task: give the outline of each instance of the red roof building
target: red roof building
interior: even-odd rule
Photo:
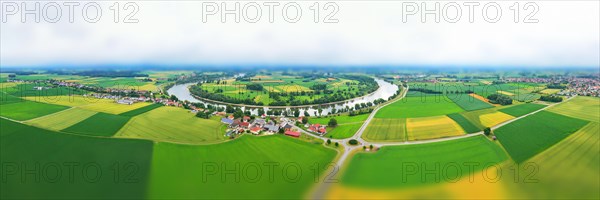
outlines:
[[[250,129],[251,132],[257,134],[263,129],[259,127],[254,127]]]
[[[240,126],[244,128],[248,128],[250,124],[247,122],[242,122],[241,124],[240,122]]]
[[[298,137],[302,134],[300,132],[292,131],[286,131],[285,134],[286,135],[294,137]]]

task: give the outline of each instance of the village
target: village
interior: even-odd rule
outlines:
[[[273,117],[269,117],[264,114],[258,118],[253,116],[244,116],[240,118],[235,118],[233,114],[226,117],[221,118],[221,122],[228,125],[228,129],[225,135],[231,138],[241,134],[246,133],[257,135],[270,135],[278,133],[293,137],[299,137],[304,130],[300,130],[301,128],[296,125],[306,128],[306,131],[318,135],[322,136],[327,133],[325,125],[304,123],[302,116],[295,119],[283,117],[277,118]],[[225,112],[216,112],[213,114],[224,116]]]

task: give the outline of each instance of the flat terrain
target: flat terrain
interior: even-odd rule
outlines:
[[[320,175],[326,166],[336,155],[336,151],[324,147],[320,144],[312,144],[281,135],[265,136],[259,137],[246,135],[230,142],[219,144],[198,146],[163,143],[157,143],[154,148],[149,198],[172,199],[190,198],[195,199],[301,199],[314,183],[314,174]],[[233,174],[229,174],[224,170],[237,171],[239,182]],[[269,165],[273,165],[272,171],[273,175],[269,174]],[[257,170],[262,170],[261,174],[257,175]],[[231,192],[234,187],[236,192]]]
[[[408,134],[408,140],[422,140],[438,138],[453,136],[463,135],[465,133],[461,126],[454,121],[450,118],[446,116],[433,116],[435,117],[411,118],[407,119],[406,127]]]
[[[69,107],[57,105],[48,104],[29,101],[20,101],[22,102],[17,102],[4,104],[0,104],[0,116],[6,117],[12,119],[20,121],[28,120],[47,115],[53,113],[61,111],[69,108]]]
[[[130,118],[125,116],[114,115],[105,113],[98,113],[78,123],[63,130],[63,131],[77,134],[97,136],[111,137],[128,122]]]
[[[443,115],[464,111],[461,108],[449,99],[443,96],[439,97],[440,98],[427,96],[425,97],[406,97],[380,109],[375,116],[377,118],[411,118]]]
[[[330,119],[332,118],[336,119],[337,123],[339,124],[343,124],[361,122],[365,121],[369,116],[369,114],[361,114],[363,115],[350,116],[346,115],[336,116],[330,116],[318,118],[313,117],[309,118],[309,123],[314,124],[318,124],[327,125]]]
[[[179,143],[213,143],[225,140],[225,130],[226,126],[217,119],[202,119],[197,117],[188,111],[177,107],[165,107],[163,106],[137,116],[133,118],[114,136],[128,138],[138,138]]]
[[[315,124],[319,124],[328,125],[329,120],[333,118],[337,120],[338,126],[334,127],[327,127],[328,132],[324,137],[331,137],[335,139],[343,139],[348,138],[354,135],[360,128],[365,120],[368,118],[369,114],[361,114],[363,115],[350,116],[346,115],[317,118],[310,118],[308,123]]]
[[[519,117],[535,111],[543,108],[547,106],[545,105],[538,104],[532,103],[525,103],[527,104],[523,104],[512,106],[507,108],[499,109],[499,111],[510,115],[515,117]]]
[[[504,113],[502,112],[494,112],[492,113],[484,114],[480,116],[479,117],[479,122],[485,127],[492,127],[501,123],[515,118],[515,117],[512,116]]]
[[[477,110],[482,109],[494,107],[490,104],[472,96],[467,94],[451,94],[447,96],[455,103],[463,109],[467,111]]]
[[[163,104],[162,104],[157,103],[142,107],[132,110],[120,114],[118,115],[124,116],[133,117],[147,112],[164,106]]]
[[[37,118],[26,122],[27,124],[47,129],[51,130],[58,131],[62,130],[78,123],[96,114],[96,112],[83,109],[75,108],[72,108],[56,113]]]
[[[456,179],[469,174],[465,163],[476,163],[480,165],[474,167],[474,171],[479,171],[486,165],[500,162],[506,159],[506,155],[499,146],[496,145],[483,136],[476,136],[455,140],[414,145],[386,146],[374,153],[358,153],[351,159],[347,169],[341,173],[343,173],[341,178],[342,184],[366,188],[401,188],[425,185]],[[454,169],[459,168],[461,170],[448,170],[444,174],[440,171],[435,172],[439,180],[436,181],[436,176],[423,176],[425,167],[428,169],[435,169],[437,164],[439,170],[445,167]],[[411,170],[408,174],[406,170]]]
[[[452,114],[446,115],[453,120],[461,126],[463,130],[467,133],[473,133],[481,131],[481,129],[480,129],[462,115],[458,113],[454,113]]]
[[[589,97],[577,96],[570,100],[561,104],[548,109],[548,111],[557,113],[568,116],[586,120],[596,122],[600,122],[600,98],[594,97]]]
[[[141,199],[146,197],[152,154],[152,142],[135,140],[123,140],[78,136],[55,132],[0,119],[0,161],[7,170],[13,167],[18,170],[15,174],[6,176],[0,188],[0,198],[5,199],[110,199]],[[36,164],[42,169],[48,169],[38,174],[40,181],[36,182],[33,175],[24,176],[24,181],[19,172],[21,168],[34,169]],[[56,169],[62,171],[61,175],[56,176]],[[73,169],[73,175],[68,174],[69,169]],[[114,169],[121,173],[116,175]],[[98,177],[97,172],[103,173]]]
[[[79,107],[85,109],[86,109],[94,111],[101,112],[118,115],[119,114],[138,109],[146,106],[151,105],[151,103],[143,102],[141,102],[135,103],[131,105],[119,104],[113,101],[109,102],[101,102],[83,106]]]
[[[390,119],[373,118],[368,126],[364,132],[363,138],[369,141],[406,141],[408,137],[406,131],[406,119],[402,118],[397,119],[389,118]]]
[[[151,103],[141,102],[135,103],[131,105],[119,104],[114,101],[116,100],[108,99],[100,99],[91,97],[87,97],[79,95],[75,95],[71,96],[35,96],[25,97],[25,99],[40,102],[51,104],[61,105],[73,107],[77,107],[93,111],[114,114],[119,114],[134,110],[151,105]]]
[[[541,152],[565,138],[587,124],[587,121],[569,117],[554,113],[545,111],[540,111],[539,113],[533,114],[501,127],[495,130],[494,132],[498,139],[516,163],[521,163]]]
[[[360,128],[363,125],[361,121],[356,123],[351,123],[335,126],[337,127],[331,128],[327,127],[328,131],[325,137],[327,137],[331,136],[331,138],[336,139],[343,139],[352,137]]]

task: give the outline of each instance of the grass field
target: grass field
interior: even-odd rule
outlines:
[[[355,123],[349,123],[341,125],[339,125],[333,128],[327,128],[328,130],[327,134],[324,136],[327,137],[331,136],[331,138],[338,139],[343,139],[348,138],[354,135],[360,128],[363,124],[362,122],[359,122]]]
[[[195,115],[186,110],[175,107],[161,107],[132,118],[115,136],[127,138],[141,138],[162,141],[197,144],[195,143],[213,143],[223,141],[226,139],[224,135],[226,126],[217,119],[203,119],[195,117]]]
[[[380,109],[375,116],[377,118],[411,118],[444,115],[464,111],[460,107],[450,100],[443,96],[436,98],[427,96],[423,98],[421,97],[406,97]]]
[[[9,95],[5,93],[0,92],[0,105],[14,103],[26,101],[24,99],[11,95]]]
[[[467,111],[477,110],[481,109],[490,108],[494,106],[490,104],[472,96],[467,94],[464,94],[454,95],[451,94],[447,96],[455,103],[463,109]]]
[[[522,195],[517,197],[525,199],[593,199],[598,197],[600,185],[600,158],[598,154],[600,147],[598,144],[600,128],[600,124],[592,122],[585,126],[562,141],[543,152],[533,157],[529,161],[536,164],[538,171],[533,178],[539,180],[535,184],[519,182],[507,184],[513,193]],[[520,168],[520,174],[531,174],[532,170]]]
[[[350,116],[346,115],[336,116],[331,116],[319,118],[314,117],[309,119],[309,123],[314,124],[322,124],[327,125],[330,119],[333,118],[337,119],[338,126],[334,127],[328,127],[327,129],[328,133],[324,136],[326,137],[330,136],[335,139],[343,139],[351,137],[355,133],[359,130],[365,120],[368,118],[369,114],[361,114],[363,115]]]
[[[3,104],[0,104],[0,116],[6,117],[12,119],[20,121],[28,120],[47,115],[53,113],[68,109],[68,107],[64,106],[48,104],[29,101],[23,101],[19,102]]]
[[[119,114],[138,109],[151,105],[151,103],[143,102],[139,102],[131,105],[117,104],[114,100],[108,99],[100,99],[91,97],[87,97],[80,95],[75,95],[71,96],[34,96],[24,97],[28,100],[46,103],[73,107],[77,107],[98,112],[101,112],[113,114]]]
[[[0,119],[0,161],[3,165],[3,170],[15,170],[15,174],[6,173],[0,185],[0,199],[143,199],[146,195],[149,178],[152,150],[152,142],[146,141],[122,140],[87,137],[59,133],[9,121],[4,119]],[[21,172],[25,173],[23,168],[35,169],[37,164],[39,171],[33,170],[39,179],[37,182],[33,174],[21,176]],[[116,174],[112,169],[118,170],[120,174]],[[61,174],[57,175],[56,170],[60,170]],[[71,168],[73,175],[68,174]],[[103,173],[98,177],[97,172]]]
[[[540,92],[540,93],[547,94],[555,94],[561,91],[559,90],[561,89],[545,89],[541,91]]]
[[[313,117],[309,118],[308,122],[312,124],[320,124],[327,125],[329,121],[331,118],[335,118],[338,124],[343,124],[360,122],[364,122],[369,116],[369,114],[361,114],[363,115],[350,116],[346,115],[336,116],[330,116],[318,118],[317,117]]]
[[[120,129],[129,121],[130,117],[115,115],[104,113],[98,113],[78,123],[63,130],[63,131],[73,133],[85,135],[100,136],[109,137],[114,135]]]
[[[577,96],[572,99],[548,109],[548,111],[557,113],[568,116],[586,120],[596,122],[600,122],[600,98],[594,97],[589,97]]]
[[[499,146],[496,145],[483,136],[472,137],[448,141],[413,145],[387,146],[374,153],[358,153],[351,159],[347,169],[343,173],[341,177],[342,184],[366,188],[400,188],[426,185],[459,178],[470,173],[465,163],[474,163],[479,164],[474,167],[474,171],[478,171],[487,165],[500,162],[506,159],[506,155]],[[436,169],[436,165],[438,170],[434,172],[437,176],[433,175],[425,176],[425,168],[430,169]],[[453,169],[453,170],[442,171],[446,168]],[[460,167],[460,171],[455,169]]]
[[[320,144],[311,144],[292,138],[278,135],[259,137],[245,135],[233,141],[221,144],[198,146],[163,143],[157,143],[154,148],[149,198],[168,199],[302,199],[314,182],[315,171],[319,176],[325,167],[336,155],[336,151],[324,147]],[[262,175],[257,175],[257,170],[262,170]],[[236,181],[236,170],[240,181]],[[228,174],[224,170],[235,171]],[[269,165],[277,165],[272,168],[268,168]],[[274,169],[271,176],[269,169]],[[302,172],[298,173],[297,169]]]
[[[387,119],[373,118],[368,126],[364,132],[363,138],[369,141],[407,141],[406,124],[406,119],[402,118],[396,119]]]
[[[495,112],[491,113],[485,114],[479,116],[479,120],[482,126],[483,125],[485,127],[492,127],[501,123],[515,118],[515,117],[512,116],[504,113],[502,112]]]
[[[65,129],[86,119],[96,114],[96,112],[83,109],[76,108],[72,108],[60,112],[40,117],[26,122],[27,124],[51,130],[58,131]]]
[[[515,117],[519,117],[535,111],[543,108],[547,106],[545,105],[538,104],[532,103],[525,103],[527,104],[523,104],[512,106],[507,108],[499,109],[499,111],[510,115]]]
[[[129,105],[119,104],[113,101],[109,102],[101,102],[88,105],[81,106],[80,108],[86,109],[94,111],[108,113],[117,115],[123,113],[141,108],[147,106],[151,105],[151,103],[143,102],[133,103],[135,104]]]
[[[550,112],[544,111],[538,112],[501,127],[494,131],[499,140],[516,163],[521,163],[560,141],[576,131],[588,123],[589,122],[579,119],[573,118]]]
[[[120,114],[118,115],[132,117],[142,114],[160,107],[165,106],[162,104],[155,103],[144,107],[138,108],[134,110],[131,110]]]
[[[467,133],[475,133],[481,131],[481,129],[480,129],[462,115],[458,113],[454,113],[452,114],[446,115],[453,120],[461,126],[463,130]]]
[[[461,128],[461,126],[447,116],[433,116],[435,117],[411,118],[407,119],[406,127],[408,135],[408,140],[422,140],[454,136],[462,135],[466,132]]]

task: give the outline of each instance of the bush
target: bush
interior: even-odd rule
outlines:
[[[349,140],[349,144],[352,145],[357,145],[358,143],[358,141],[354,139],[350,139],[352,140]]]
[[[490,101],[491,103],[504,105],[508,105],[512,104],[512,100],[509,96],[502,94],[492,94],[487,97]]]
[[[489,127],[487,127],[483,130],[485,135],[488,136],[492,133],[491,128]]]

